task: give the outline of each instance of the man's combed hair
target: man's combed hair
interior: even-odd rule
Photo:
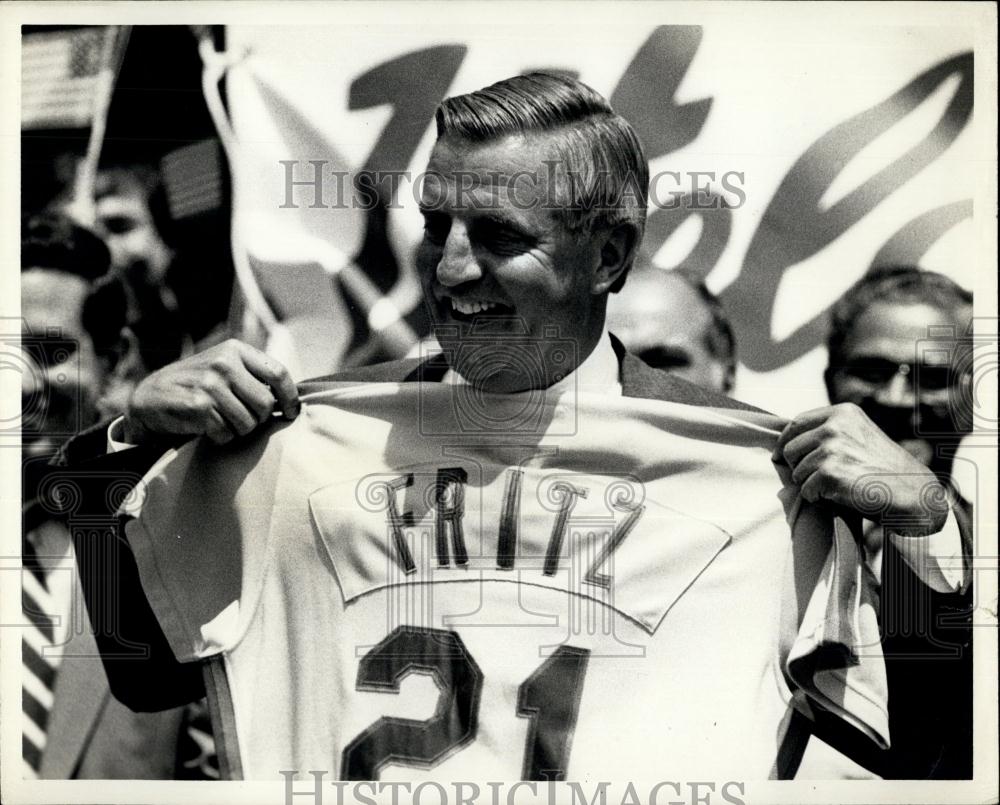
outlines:
[[[832,309],[827,344],[831,364],[836,365],[842,353],[844,343],[861,315],[873,304],[886,303],[898,305],[921,304],[950,312],[958,322],[971,317],[973,295],[945,275],[911,266],[889,266],[876,269],[863,277],[845,293]],[[961,337],[968,334],[960,332],[955,335]]]
[[[513,135],[552,134],[558,155],[555,171],[557,182],[554,200],[567,228],[573,232],[600,231],[625,223],[634,226],[637,244],[641,241],[646,219],[649,177],[648,166],[640,141],[631,125],[613,109],[603,96],[574,78],[552,72],[536,72],[507,79],[477,91],[444,100],[436,112],[438,138],[453,137],[475,143],[484,143]],[[626,278],[624,272],[611,290],[618,291]]]
[[[562,125],[574,124],[595,115],[614,115],[613,111],[606,99],[590,87],[575,79],[556,73],[539,71],[506,79],[474,92],[449,98],[443,101],[437,112],[438,136],[453,132],[471,141],[484,142],[506,135],[534,131],[547,131]]]

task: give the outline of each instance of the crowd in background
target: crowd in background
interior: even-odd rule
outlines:
[[[21,239],[22,511],[25,566],[23,608],[29,623],[22,645],[25,775],[50,778],[218,779],[218,766],[205,702],[158,713],[134,713],[113,698],[90,631],[80,591],[64,571],[74,565],[74,545],[64,517],[53,513],[49,491],[51,459],[67,439],[122,411],[135,384],[151,372],[215,343],[226,335],[228,309],[215,294],[201,292],[199,278],[221,267],[185,264],[170,237],[172,222],[158,171],[150,165],[131,165],[103,169],[97,176],[95,202],[88,215],[80,215],[68,193],[58,195],[44,211],[23,218]]]

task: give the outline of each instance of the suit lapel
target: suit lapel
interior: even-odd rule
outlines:
[[[612,333],[610,337],[620,363],[623,395],[629,397],[654,399],[688,405],[732,409],[765,413],[760,409],[719,393],[699,386],[663,370],[651,367],[635,356],[627,352],[621,342]]]
[[[403,382],[441,382],[448,370],[449,365],[443,353],[439,353],[418,364],[403,377]]]
[[[698,393],[699,389],[663,371],[651,367],[638,358],[628,353],[623,353],[619,357],[621,369],[621,381],[624,396],[691,404],[705,404],[702,400],[703,395]]]
[[[71,626],[71,634],[56,679],[53,707],[49,719],[46,748],[43,754],[40,776],[45,779],[68,779],[72,777],[78,765],[84,749],[110,696],[110,692],[96,642],[89,629],[89,622],[83,612],[85,627],[82,631]],[[78,607],[83,607],[82,597],[77,599]]]

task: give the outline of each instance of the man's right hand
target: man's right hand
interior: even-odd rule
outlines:
[[[133,391],[124,419],[124,438],[129,444],[173,443],[195,436],[204,436],[219,445],[249,433],[268,419],[276,408],[290,421],[298,416],[300,405],[296,387],[284,365],[238,340],[229,340],[200,353],[173,363],[149,375]]]

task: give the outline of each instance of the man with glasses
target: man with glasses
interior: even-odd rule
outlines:
[[[870,273],[853,286],[834,307],[828,343],[829,365],[824,377],[831,403],[854,403],[892,439],[936,474],[951,493],[950,503],[962,533],[963,553],[971,556],[972,507],[953,479],[955,453],[962,436],[971,431],[971,344],[972,295],[944,275],[911,267],[891,267]],[[882,527],[872,527],[866,536],[869,559],[882,581],[882,628],[890,692],[890,728],[894,743],[885,777],[953,779],[971,777],[972,709],[971,593],[938,593],[921,583],[892,540],[884,540]]]

